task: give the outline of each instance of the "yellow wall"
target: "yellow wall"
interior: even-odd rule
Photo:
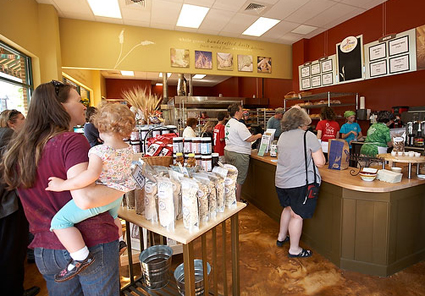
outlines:
[[[98,69],[114,69],[153,72],[163,72],[207,74],[233,76],[259,77],[292,79],[292,53],[290,45],[279,44],[249,40],[182,32],[129,26],[60,18],[60,31],[63,67]],[[172,68],[170,61],[170,48],[189,49],[190,55],[190,68]],[[195,50],[211,51],[213,55],[213,70],[195,69],[194,65],[195,59]],[[216,52],[226,52],[233,53],[234,59],[234,71],[217,70],[216,57]],[[237,54],[252,55],[254,60],[254,72],[237,72]],[[272,74],[256,73],[256,62],[257,56],[272,57]],[[155,42],[149,45],[140,45],[146,41]],[[120,35],[123,31],[123,44],[120,43]]]
[[[35,87],[40,83],[60,78],[60,69],[61,65],[59,32],[57,11],[50,5],[39,4],[34,0],[0,0],[1,15],[0,20],[0,40],[30,56],[33,62],[33,74]]]
[[[99,106],[102,96],[106,96],[105,78],[101,75],[99,70],[72,69],[65,68],[61,71],[64,73],[77,83],[82,85],[91,91],[91,97],[90,106]]]

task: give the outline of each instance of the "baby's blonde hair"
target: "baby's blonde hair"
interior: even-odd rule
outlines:
[[[121,104],[115,103],[108,103],[101,108],[98,113],[93,116],[93,123],[98,130],[103,133],[116,133],[120,134],[124,138],[129,137],[135,126],[135,115],[130,110],[127,106]]]

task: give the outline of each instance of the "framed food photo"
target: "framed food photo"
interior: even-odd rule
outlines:
[[[238,71],[243,72],[253,72],[253,59],[251,55],[239,55],[237,56],[238,60]]]
[[[271,74],[272,72],[272,61],[271,57],[264,57],[258,56],[257,59],[257,72],[260,73],[267,73]]]
[[[184,68],[189,68],[189,61],[190,63],[189,56],[189,50],[187,49],[181,49],[171,48],[170,51],[170,53],[171,67]]]
[[[217,53],[217,69],[220,70],[224,70],[229,71],[233,70],[234,66],[233,61],[233,54],[231,53]]]
[[[198,69],[212,69],[212,52],[206,51],[196,51],[195,49],[195,68]]]

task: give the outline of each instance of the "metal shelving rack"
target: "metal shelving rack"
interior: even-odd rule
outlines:
[[[275,115],[275,110],[269,110],[266,108],[258,108],[256,109],[257,113],[257,124],[263,127],[264,130],[268,129],[267,128],[267,123],[270,118]]]
[[[327,93],[322,93],[314,94],[307,96],[301,96],[293,98],[285,98],[284,101],[284,109],[286,112],[287,108],[287,101],[297,100],[301,102],[302,100],[302,102],[309,101],[307,102],[313,101],[327,99],[327,104],[312,105],[304,106],[302,107],[306,109],[311,109],[320,108],[324,106],[336,107],[355,106],[356,111],[358,108],[358,93],[343,93],[329,92],[325,92]],[[341,98],[345,97],[349,97],[352,96],[356,99],[354,103],[344,104],[333,104],[331,103],[331,99]]]

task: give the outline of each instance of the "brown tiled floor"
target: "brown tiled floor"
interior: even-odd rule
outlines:
[[[383,296],[390,295],[415,296],[425,295],[425,260],[419,263],[393,275],[386,278],[381,278],[338,269],[335,265],[316,252],[311,258],[291,259],[287,257],[288,245],[278,249],[275,244],[278,227],[278,223],[270,218],[251,204],[240,213],[240,277],[241,295],[265,295],[269,296],[276,295],[307,295],[316,296],[321,295],[330,296],[363,295]],[[48,296],[44,281],[33,264],[27,266],[25,287],[28,288],[35,284],[41,287],[40,296]],[[173,270],[182,260],[182,255],[173,256]],[[195,250],[199,253],[199,244],[195,244]],[[124,266],[121,271],[124,276],[127,272]],[[125,283],[125,278],[121,277],[122,282]],[[227,244],[230,250],[230,239]]]

